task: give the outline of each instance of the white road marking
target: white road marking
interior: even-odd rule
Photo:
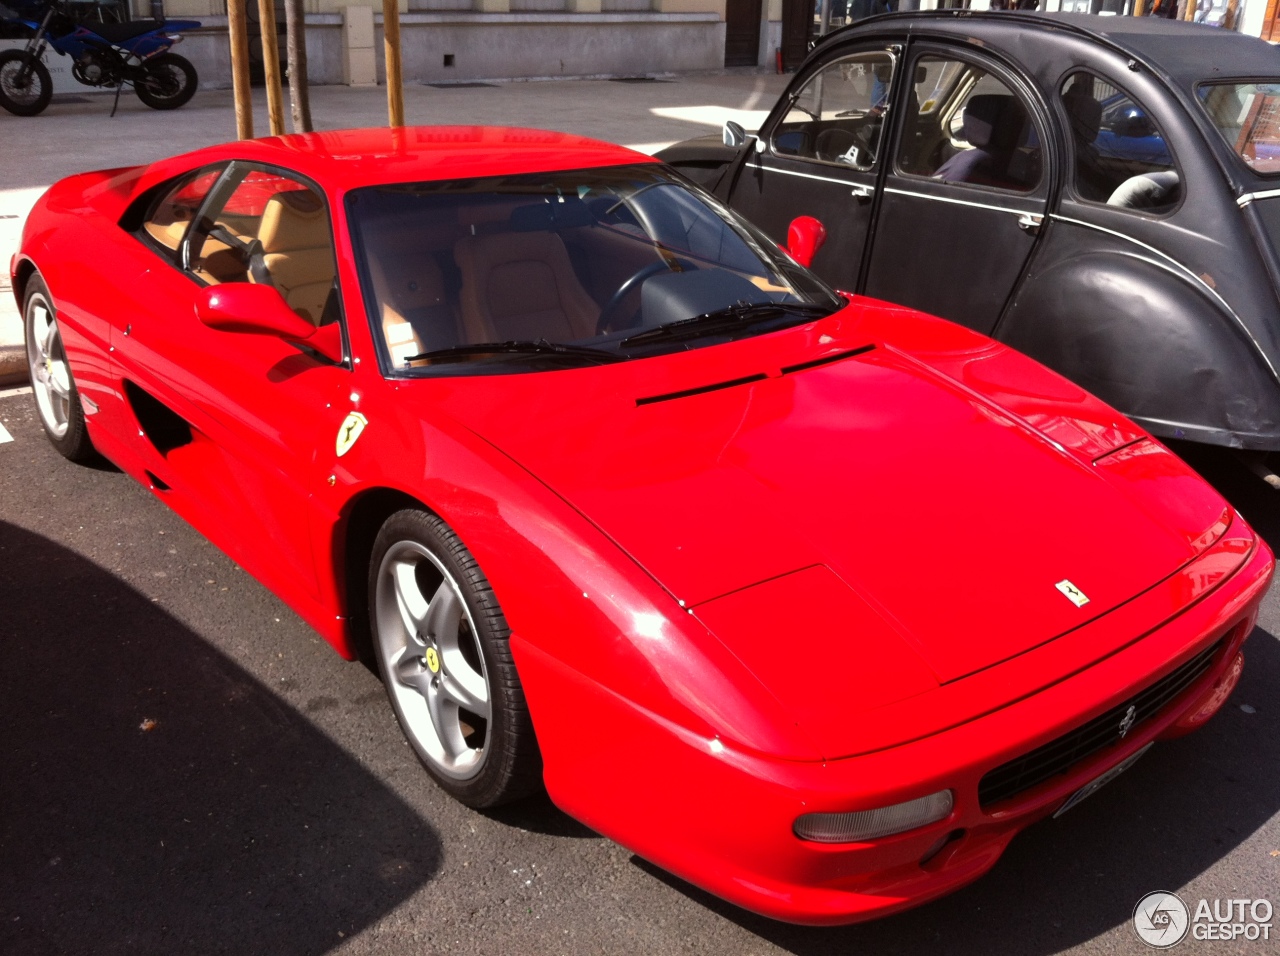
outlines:
[[[24,386],[0,391],[0,399],[21,395],[31,394],[32,390],[30,386]]]
[[[1,423],[0,425],[0,443],[7,443],[13,441],[13,437]]]

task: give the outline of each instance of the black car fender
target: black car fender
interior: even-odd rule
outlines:
[[[1157,435],[1236,446],[1274,449],[1280,442],[1280,386],[1262,353],[1244,326],[1213,293],[1160,257],[1144,255],[1128,243],[1110,243],[1093,233],[1086,242],[1055,243],[1058,254],[1049,259],[1038,256],[1007,307],[996,337],[1069,377]],[[1056,230],[1072,227],[1054,222]]]

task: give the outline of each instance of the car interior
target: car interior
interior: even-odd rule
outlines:
[[[323,196],[301,182],[263,170],[250,170],[217,208],[191,226],[206,196],[222,174],[221,167],[190,178],[157,203],[138,232],[168,250],[176,251],[188,232],[189,271],[206,284],[245,282],[271,284],[300,316],[319,326],[336,321],[338,305],[332,231]]]
[[[1022,99],[999,79],[974,63],[926,55],[918,61],[914,76],[915,94],[909,106],[898,152],[898,168],[906,174],[927,177],[950,183],[961,183],[1022,192],[1032,191],[1041,180],[1041,150],[1038,132]]]
[[[1137,209],[1157,213],[1169,210],[1178,204],[1181,196],[1181,182],[1170,151],[1150,115],[1127,94],[1091,73],[1080,71],[1071,75],[1064,84],[1061,99],[1068,116],[1073,150],[1075,191],[1081,199],[1120,208]]]
[[[461,346],[519,341],[578,342],[680,320],[739,301],[768,301],[793,294],[730,227],[695,201],[675,183],[658,181],[636,190],[625,200],[609,190],[596,195],[583,187],[583,196],[539,189],[452,195],[433,189],[366,189],[353,207],[371,296],[394,367],[424,353]]]

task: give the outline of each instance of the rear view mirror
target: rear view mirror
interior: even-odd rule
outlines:
[[[737,122],[731,120],[725,122],[722,133],[722,140],[725,146],[733,148],[738,148],[744,145],[747,140],[747,135],[743,127]]]
[[[819,220],[811,216],[799,216],[791,222],[788,229],[787,252],[802,266],[809,267],[818,251],[826,241],[827,235],[825,228]]]
[[[290,342],[303,343],[333,361],[341,362],[340,336],[336,350],[331,335],[323,334],[327,328],[319,329],[294,311],[275,288],[269,285],[238,282],[210,286],[201,291],[196,301],[196,313],[199,320],[211,328],[233,332],[272,335]]]

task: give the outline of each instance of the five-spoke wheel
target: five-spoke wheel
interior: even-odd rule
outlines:
[[[25,337],[31,384],[41,422],[50,441],[59,452],[69,459],[79,461],[93,456],[93,449],[86,430],[81,403],[74,384],[58,324],[55,310],[44,282],[38,275],[28,281],[24,313]]]
[[[375,542],[370,571],[371,619],[375,656],[397,718],[420,760],[444,788],[469,806],[490,806],[522,796],[538,784],[540,764],[527,710],[509,650],[507,626],[487,581],[460,539],[438,518],[420,510],[406,510],[389,517]]]

